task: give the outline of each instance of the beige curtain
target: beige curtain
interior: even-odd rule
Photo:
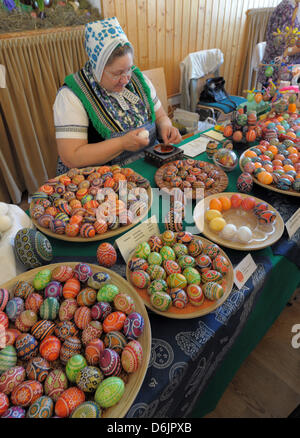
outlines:
[[[6,88],[0,89],[0,167],[1,171],[0,180],[0,199],[7,202],[9,197],[13,203],[19,203],[22,191],[27,190],[31,195],[48,178],[55,176],[55,172],[57,157],[52,108],[58,88],[63,84],[65,76],[74,72],[83,66],[87,59],[83,44],[84,36],[84,25],[79,27],[26,32],[21,35],[16,34],[0,36],[0,64],[4,64],[6,71]]]
[[[241,66],[238,88],[238,95],[243,96],[245,95],[244,90],[251,89],[255,86],[256,80],[256,73],[251,68],[251,62],[254,49],[257,43],[265,41],[265,34],[269,18],[274,9],[275,8],[259,8],[255,9],[251,9],[246,12],[247,16],[244,37],[244,41],[242,53]]]

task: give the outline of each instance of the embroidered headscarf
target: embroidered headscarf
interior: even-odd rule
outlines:
[[[85,48],[95,77],[100,83],[104,68],[111,54],[119,45],[123,46],[126,44],[130,45],[133,51],[133,48],[126,35],[120,25],[116,17],[114,17],[85,24]]]

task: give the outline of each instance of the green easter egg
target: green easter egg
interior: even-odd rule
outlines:
[[[74,383],[76,382],[76,378],[79,371],[86,367],[87,363],[85,359],[82,355],[78,354],[74,354],[68,361],[66,365],[66,374],[69,380],[70,381]]]
[[[45,288],[50,281],[52,275],[50,270],[49,269],[46,269],[42,270],[36,274],[33,280],[33,285],[36,290],[41,290]]]
[[[116,285],[112,284],[104,284],[99,290],[97,294],[97,301],[112,302],[116,296],[119,292],[119,288]]]

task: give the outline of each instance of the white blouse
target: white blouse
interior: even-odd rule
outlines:
[[[56,136],[57,139],[61,138],[65,138],[88,139],[88,130],[89,120],[85,108],[80,100],[71,89],[67,87],[63,87],[58,92],[53,106],[54,116],[54,121]],[[145,80],[150,87],[151,95],[154,105],[154,109],[155,113],[161,106],[161,103],[157,96],[155,88],[149,79],[144,75]]]

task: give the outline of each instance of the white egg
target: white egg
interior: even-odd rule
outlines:
[[[231,240],[235,235],[237,231],[237,229],[235,225],[233,224],[226,224],[222,231],[222,237],[228,240]]]
[[[4,232],[8,230],[12,225],[12,221],[9,216],[3,215],[1,216],[0,217],[0,232]]]
[[[0,202],[0,216],[3,215],[7,215],[8,211],[8,205],[6,203]]]
[[[140,131],[137,135],[140,137],[145,138],[149,138],[149,131],[145,129],[146,130]]]
[[[252,231],[246,226],[241,226],[237,231],[237,235],[240,242],[245,243],[249,243],[252,238]]]

